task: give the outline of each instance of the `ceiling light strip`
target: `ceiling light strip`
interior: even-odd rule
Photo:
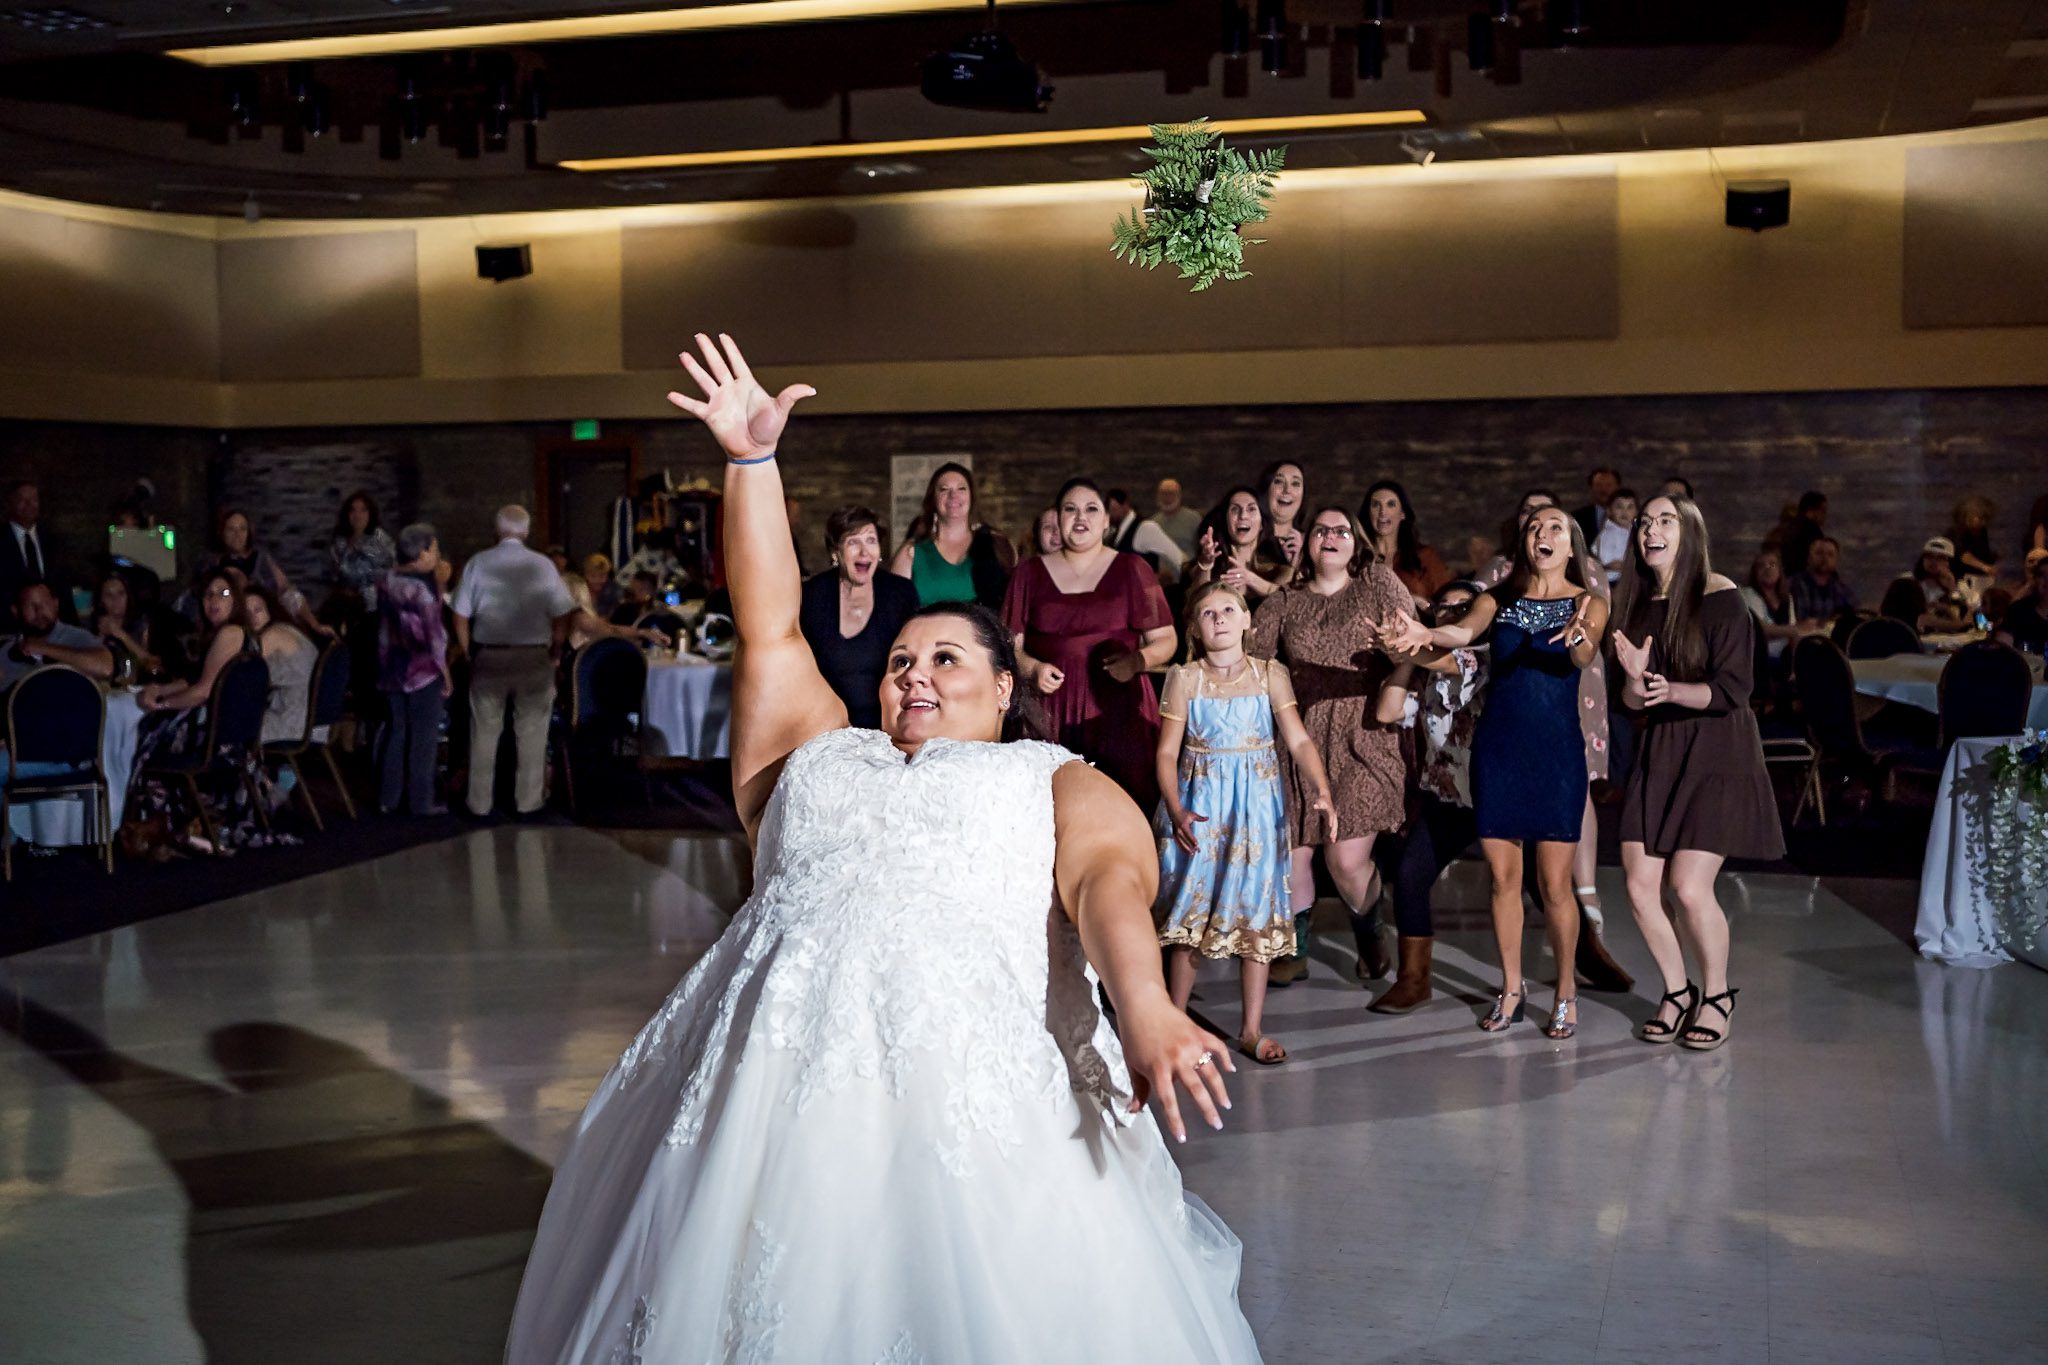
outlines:
[[[666,168],[816,160],[1141,141],[1151,136],[1147,125],[1122,126],[883,141],[593,158],[572,158],[555,163],[565,169],[581,172],[610,172]],[[1240,135],[1421,125],[1428,121],[1421,110],[1393,110],[1338,114],[1214,120],[1207,126],[1219,133]]]
[[[208,67],[321,60],[495,46],[524,45],[912,15],[982,10],[984,0],[747,0],[743,3],[706,4],[684,9],[404,30],[175,49],[163,55]],[[1073,0],[1005,0],[1008,7],[1077,2]]]

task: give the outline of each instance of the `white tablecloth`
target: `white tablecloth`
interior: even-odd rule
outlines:
[[[108,696],[106,725],[102,743],[102,765],[108,779],[113,827],[118,828],[122,820],[126,792],[135,759],[137,737],[142,713],[133,693],[119,692]],[[68,797],[11,807],[8,821],[14,837],[46,846],[80,845],[86,842],[85,803]]]
[[[1986,968],[2019,958],[2048,970],[2048,929],[2029,943],[2017,944],[2001,941],[1995,911],[1983,888],[1983,832],[1980,823],[1989,791],[1988,754],[2006,741],[1999,739],[1963,739],[1953,745],[1943,771],[1923,867],[1914,942],[1924,957],[1956,966]]]
[[[1857,692],[1937,713],[1939,708],[1939,677],[1949,659],[1947,655],[1913,654],[1851,661]],[[2030,728],[2048,727],[2048,685],[2044,685],[2038,676],[2033,688],[2027,723]]]
[[[703,760],[723,758],[729,755],[732,700],[730,665],[712,663],[686,656],[686,661],[659,659],[650,661],[643,700],[642,719],[643,745],[650,756]]]

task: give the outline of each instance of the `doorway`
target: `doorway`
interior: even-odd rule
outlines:
[[[542,443],[537,454],[536,484],[540,489],[538,527],[532,541],[537,548],[560,544],[574,566],[592,553],[612,554],[614,508],[619,497],[631,497],[639,476],[637,442],[624,437],[587,441],[552,440]]]

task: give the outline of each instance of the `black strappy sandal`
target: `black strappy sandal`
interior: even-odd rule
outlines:
[[[1667,1024],[1654,1014],[1636,1029],[1635,1036],[1639,1041],[1654,1045],[1667,1045],[1677,1041],[1680,1033],[1688,1027],[1700,1004],[1699,990],[1689,979],[1681,990],[1664,993],[1659,1002],[1658,1011],[1667,1003],[1676,1005],[1679,1011],[1675,1022]]]
[[[1726,1040],[1726,1030],[1728,1023],[1732,1022],[1733,997],[1739,993],[1734,987],[1721,993],[1702,997],[1693,1021],[1681,1031],[1687,1035],[1679,1038],[1679,1044],[1691,1050],[1710,1051],[1719,1048]],[[1699,1022],[1700,1013],[1707,1007],[1713,1007],[1723,1015],[1724,1023],[1721,1030],[1710,1029]],[[1705,1035],[1695,1039],[1692,1034]]]

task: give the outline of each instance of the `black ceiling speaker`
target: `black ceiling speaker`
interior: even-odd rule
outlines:
[[[1049,104],[1054,88],[1043,83],[1037,65],[1022,56],[1008,38],[994,28],[995,0],[989,0],[990,28],[967,36],[923,59],[921,86],[923,96],[934,103],[946,106],[1006,112],[1043,112]]]
[[[1756,232],[1784,226],[1790,221],[1790,183],[1783,180],[1754,180],[1750,181],[1732,181],[1727,185],[1725,221],[1728,226],[1749,229]]]
[[[529,244],[489,246],[480,245],[476,247],[478,277],[497,283],[529,276],[532,270]]]

